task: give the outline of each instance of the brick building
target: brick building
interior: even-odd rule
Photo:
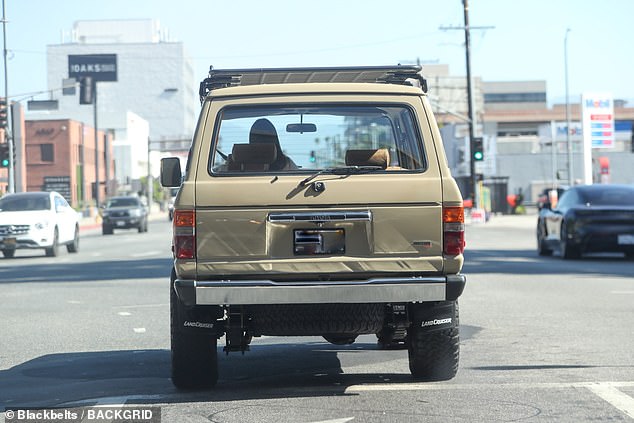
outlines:
[[[78,208],[94,203],[94,182],[96,178],[95,158],[98,159],[99,182],[99,199],[104,200],[108,191],[114,192],[116,178],[111,144],[108,134],[98,131],[98,144],[95,143],[94,129],[80,122],[68,119],[38,121],[26,120],[25,125],[25,141],[26,191],[53,190],[60,192],[74,208]]]

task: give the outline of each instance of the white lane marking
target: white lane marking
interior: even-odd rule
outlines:
[[[122,407],[127,404],[128,401],[135,400],[144,400],[142,401],[151,400],[160,400],[166,396],[160,395],[129,395],[131,396],[108,397],[85,399],[77,401],[73,401],[60,404],[62,406],[72,407],[73,406],[91,405],[98,406],[105,406]]]
[[[134,305],[127,305],[115,306],[112,308],[118,309],[135,308],[154,307],[162,307],[167,306],[170,304],[168,303],[163,303],[161,304],[144,304],[138,305],[140,304]]]
[[[146,331],[146,329],[144,328],[133,328],[133,331],[136,333],[145,333]]]
[[[314,423],[346,423],[350,421],[355,419],[355,417],[349,417],[347,418],[343,418],[330,420],[326,420],[317,422],[311,422]]]
[[[554,389],[577,388],[587,388],[598,385],[614,387],[634,387],[634,381],[624,381],[622,382],[596,382],[558,383],[504,383],[492,385],[490,384],[448,384],[438,383],[434,384],[418,383],[405,383],[354,385],[347,387],[344,392],[347,393],[364,392],[381,391],[409,391],[424,390],[428,391],[445,390],[481,390],[498,388],[505,389]]]
[[[634,398],[633,398],[617,389],[612,385],[599,383],[595,385],[587,386],[587,389],[627,415],[631,418],[634,418]]]
[[[120,316],[129,316],[132,314],[128,312],[118,312],[117,314]]]

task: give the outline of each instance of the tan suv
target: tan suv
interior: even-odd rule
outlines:
[[[173,232],[174,267],[171,279],[171,324],[172,380],[178,388],[212,387],[218,380],[217,341],[224,336],[226,352],[248,350],[253,336],[322,336],[333,344],[351,344],[359,334],[377,334],[379,347],[399,345],[408,348],[410,373],[418,380],[447,380],[457,373],[459,353],[458,298],[463,290],[464,213],[461,195],[447,165],[439,130],[425,93],[427,87],[419,66],[387,67],[212,70],[201,86],[202,108],[182,184],[179,158],[162,159],[161,180],[165,187],[181,186],[174,207]]]

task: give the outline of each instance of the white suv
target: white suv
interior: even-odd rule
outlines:
[[[27,192],[6,195],[0,199],[0,249],[6,258],[13,257],[17,249],[44,249],[47,256],[58,256],[59,245],[66,245],[68,252],[75,253],[79,250],[79,215],[58,192]]]

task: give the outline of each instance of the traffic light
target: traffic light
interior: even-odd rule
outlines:
[[[315,163],[316,161],[316,154],[314,150],[313,149],[310,153],[310,157],[309,159],[311,163]]]
[[[95,88],[94,83],[92,77],[85,76],[80,79],[80,94],[79,101],[80,105],[93,104],[94,88]]]
[[[0,129],[4,129],[7,128],[8,121],[8,117],[7,104],[6,99],[0,99]]]
[[[484,159],[483,142],[483,138],[481,137],[474,137],[473,140],[473,151],[472,156],[475,161],[481,161]]]
[[[0,166],[1,168],[5,168],[9,167],[10,161],[9,148],[9,144],[5,142],[0,144]]]

